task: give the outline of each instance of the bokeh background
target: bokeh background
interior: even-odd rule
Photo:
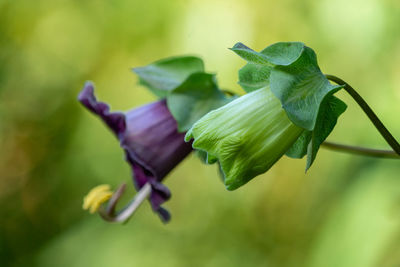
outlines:
[[[96,82],[98,97],[112,104],[113,110],[124,110],[155,100],[154,96],[137,84],[137,79],[129,68],[145,65],[158,59],[176,55],[189,54],[203,57],[208,71],[216,73],[220,86],[241,93],[237,80],[237,70],[246,63],[227,48],[240,41],[257,50],[277,41],[301,41],[316,50],[322,71],[342,78],[357,88],[396,137],[400,139],[400,2],[396,0],[268,0],[202,0],[146,0],[75,0],[0,0],[0,266],[97,266],[308,266],[313,267],[400,266],[400,161],[368,158],[322,150],[308,174],[304,173],[305,161],[283,158],[267,173],[258,177],[239,190],[228,192],[220,181],[216,167],[203,165],[192,155],[175,169],[165,182],[174,195],[166,205],[172,214],[172,221],[164,226],[146,202],[126,226],[108,224],[81,209],[83,196],[96,184],[107,183],[115,187],[124,181],[131,185],[131,173],[116,139],[99,120],[82,108],[75,99],[86,79]],[[388,147],[355,103],[344,92],[338,94],[349,106],[329,140],[382,148]]]

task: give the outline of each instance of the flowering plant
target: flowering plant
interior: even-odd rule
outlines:
[[[100,117],[107,126],[114,132],[126,154],[126,159],[132,169],[134,185],[139,192],[128,205],[118,212],[114,209],[124,190],[125,184],[112,193],[109,187],[104,185],[94,188],[84,199],[84,208],[100,214],[107,221],[124,222],[131,216],[143,200],[148,198],[153,209],[165,223],[171,216],[161,205],[171,197],[170,191],[162,182],[169,172],[177,165],[194,149],[201,159],[208,164],[219,163],[226,189],[234,190],[242,186],[257,176],[269,170],[284,154],[293,158],[302,158],[307,155],[306,171],[311,167],[321,146],[342,151],[380,157],[400,158],[400,146],[367,104],[353,88],[342,80],[332,75],[324,75],[318,66],[315,51],[299,42],[281,42],[269,46],[259,53],[238,42],[231,50],[248,62],[239,72],[239,83],[246,93],[240,96],[225,90],[219,89],[215,75],[205,72],[202,60],[196,57],[187,56],[170,58],[158,61],[146,66],[132,69],[139,77],[139,82],[157,96],[160,100],[126,112],[110,112],[109,106],[95,98],[93,84],[89,82],[85,85],[78,98],[85,107]],[[340,115],[347,109],[346,104],[333,95],[341,89],[345,89],[359,104],[394,151],[378,150],[342,145],[325,141],[334,128]]]

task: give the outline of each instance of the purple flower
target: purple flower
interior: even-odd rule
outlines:
[[[184,133],[177,133],[177,124],[167,107],[165,100],[160,100],[131,110],[125,113],[119,112],[111,112],[108,104],[97,101],[94,92],[94,87],[91,82],[87,82],[77,99],[88,109],[100,117],[116,135],[120,142],[121,147],[125,150],[127,160],[132,168],[134,185],[138,191],[148,182],[151,186],[152,190],[149,199],[153,210],[158,213],[163,221],[168,221],[170,218],[169,212],[160,206],[170,198],[171,194],[168,188],[161,183],[165,176],[192,151],[192,147],[190,143],[185,143],[184,138]]]

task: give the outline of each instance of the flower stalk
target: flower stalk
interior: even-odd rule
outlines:
[[[397,141],[377,116],[367,103],[358,93],[355,89],[346,82],[339,78],[333,75],[325,75],[329,80],[341,85],[344,85],[344,88],[363,110],[379,132],[386,141],[397,155],[400,155],[400,145]],[[364,153],[366,150],[357,148],[356,150],[360,151],[364,150]],[[340,146],[343,148],[345,146]]]
[[[389,150],[374,149],[348,145],[341,144],[327,141],[326,141],[321,145],[327,149],[340,152],[355,154],[365,156],[393,159],[400,159],[400,157],[395,151]]]

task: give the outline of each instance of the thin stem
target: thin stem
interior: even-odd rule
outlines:
[[[326,141],[321,145],[323,146],[327,149],[328,149],[341,152],[350,153],[367,156],[373,157],[386,158],[396,159],[400,159],[400,156],[395,152],[391,150],[387,150],[373,149],[355,146],[340,144],[327,141]]]
[[[371,121],[386,141],[392,148],[397,155],[400,155],[400,145],[384,125],[373,111],[362,97],[358,94],[354,88],[353,88],[347,83],[341,79],[333,75],[325,75],[328,79],[340,85],[344,85],[344,88],[352,97],[358,104],[366,114]]]

